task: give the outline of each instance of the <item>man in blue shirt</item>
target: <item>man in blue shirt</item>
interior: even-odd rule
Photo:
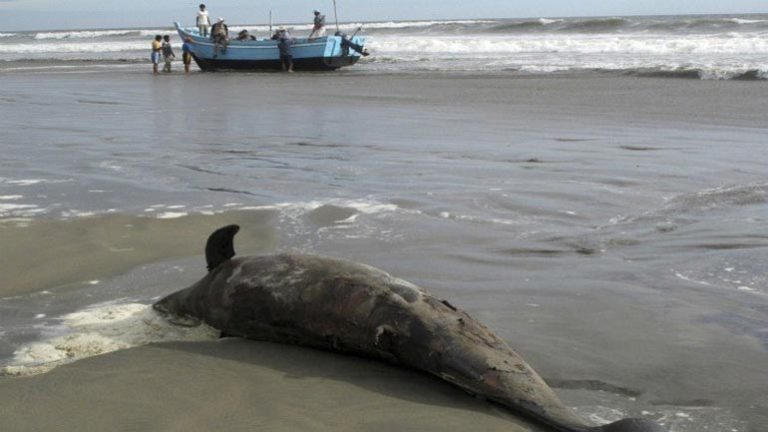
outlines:
[[[185,68],[185,74],[190,74],[190,69],[192,58],[191,45],[194,41],[189,37],[187,37],[184,42],[182,46],[183,58],[184,70]]]

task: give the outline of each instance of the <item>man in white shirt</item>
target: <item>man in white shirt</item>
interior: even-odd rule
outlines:
[[[315,17],[312,31],[308,39],[314,39],[325,36],[326,32],[325,25],[326,24],[325,20],[325,16],[321,14],[319,10],[315,10],[314,13]]]
[[[199,11],[197,17],[197,26],[199,30],[200,36],[207,37],[210,26],[210,19],[205,4],[199,4]]]

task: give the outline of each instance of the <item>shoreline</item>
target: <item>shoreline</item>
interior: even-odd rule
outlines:
[[[135,429],[148,430],[253,430],[374,431],[402,430],[425,431],[482,429],[503,432],[537,432],[542,430],[497,407],[479,400],[433,377],[369,360],[302,348],[236,339],[225,339],[215,342],[153,344],[93,357],[59,367],[43,375],[0,379],[0,421],[5,427],[17,431],[79,430],[92,431]],[[45,407],[46,415],[40,415],[40,407]]]
[[[9,358],[23,346],[61,336],[111,345],[124,334],[107,325],[79,326],[96,318],[113,321],[108,305],[150,304],[158,297],[190,285],[205,274],[204,243],[211,230],[232,222],[244,227],[235,244],[239,256],[287,251],[333,256],[368,264],[416,284],[468,311],[514,347],[542,376],[564,384],[555,391],[587,419],[645,416],[667,419],[677,431],[722,430],[748,432],[766,422],[766,325],[765,210],[768,194],[766,139],[768,87],[751,82],[596,76],[528,77],[412,74],[200,74],[153,78],[148,68],[134,73],[1,74],[4,140],[0,180],[0,291],[26,293],[22,298],[0,300],[0,357]],[[171,430],[200,425],[221,428],[225,421],[244,429],[287,429],[284,419],[297,419],[293,429],[399,429],[398,418],[423,431],[438,423],[476,419],[478,425],[510,424],[479,405],[454,410],[454,396],[433,395],[433,379],[415,389],[413,374],[354,375],[363,362],[264,348],[259,344],[224,341],[197,345],[144,346],[66,365],[40,377],[0,379],[0,413],[18,423],[29,417],[45,430],[65,418],[75,430],[99,407],[93,427]],[[115,323],[132,331],[138,328],[126,320]]]
[[[365,62],[335,71],[320,72],[312,71],[297,71],[298,76],[311,76],[328,75],[333,76],[400,77],[454,78],[499,79],[588,79],[592,78],[609,79],[635,78],[679,81],[736,82],[744,82],[759,83],[768,81],[768,75],[757,69],[749,69],[722,76],[710,74],[707,70],[695,67],[682,67],[674,69],[649,67],[641,68],[594,70],[589,69],[577,70],[560,70],[548,72],[534,71],[526,71],[515,68],[507,70],[486,71],[478,70],[434,70],[430,69],[378,70],[365,69]],[[112,59],[40,59],[28,58],[9,60],[0,60],[0,76],[22,74],[39,75],[62,74],[101,74],[108,73],[133,76],[145,74],[149,70],[151,76],[151,63],[142,57],[118,58]],[[251,71],[232,71],[202,72],[194,62],[191,75],[199,74],[268,76],[284,74],[280,71],[261,70]],[[159,76],[185,76],[182,62],[178,60],[173,63],[173,73],[160,73]]]
[[[289,77],[278,74],[217,73],[153,77],[148,70],[135,80],[121,80],[127,75],[91,73],[50,77],[51,86],[76,89],[85,86],[88,93],[119,86],[113,102],[109,93],[81,96],[71,108],[101,121],[140,124],[155,120],[152,105],[128,109],[125,100],[134,92],[176,92],[195,87],[208,98],[220,92],[236,107],[248,108],[251,99],[274,101],[278,109],[287,111],[324,106],[331,116],[357,110],[361,119],[370,123],[371,130],[361,132],[360,138],[387,142],[392,113],[402,112],[429,120],[433,116],[456,116],[467,124],[504,123],[506,129],[521,131],[537,141],[553,141],[564,148],[591,141],[593,124],[602,128],[631,128],[642,134],[647,127],[699,128],[703,131],[737,127],[759,134],[765,127],[764,101],[768,99],[768,87],[733,81],[668,80],[656,78],[580,76],[542,77],[479,76],[470,74],[424,75],[297,74]],[[7,258],[0,262],[0,297],[44,290],[65,284],[116,276],[144,263],[202,254],[201,238],[217,226],[232,223],[252,224],[248,232],[258,232],[264,248],[274,249],[276,235],[270,221],[280,212],[276,209],[233,211],[226,203],[234,200],[247,206],[272,206],[282,199],[239,194],[219,186],[222,192],[185,191],[187,184],[181,183],[171,199],[187,205],[181,218],[161,219],[148,212],[148,205],[164,201],[153,197],[154,202],[128,202],[128,207],[105,211],[103,203],[96,208],[61,208],[60,213],[96,215],[68,218],[46,211],[61,205],[29,204],[24,200],[47,187],[21,186],[12,188],[0,178],[0,194],[21,199],[0,202],[0,216],[3,204],[28,206],[37,213],[17,228],[14,222],[0,223],[0,239]],[[0,79],[17,84],[15,92],[31,92],[39,84],[35,75],[0,75]],[[39,268],[38,263],[49,263],[76,250],[77,262],[25,273],[13,272],[19,268]],[[656,149],[653,145],[639,144],[618,148],[641,155]],[[5,98],[37,107],[48,103],[46,99],[20,99],[10,92]],[[536,149],[521,149],[521,160],[539,161]],[[472,142],[474,135],[454,126],[457,138]],[[294,152],[316,151],[305,142],[298,141]],[[260,84],[240,96],[237,89],[253,82]],[[39,253],[40,245],[28,238],[46,238],[46,248]],[[187,107],[177,115],[205,116]],[[123,179],[108,188],[119,190],[126,186]],[[184,201],[202,193],[196,206]],[[720,106],[739,106],[739,110],[723,111]],[[319,141],[317,151],[324,152],[325,144]],[[9,219],[17,218],[12,210],[4,216]],[[86,198],[97,199],[105,194],[98,193]],[[367,151],[364,146],[354,151]]]

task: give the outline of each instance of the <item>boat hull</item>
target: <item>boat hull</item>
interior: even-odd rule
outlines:
[[[251,40],[243,41],[231,40],[225,50],[217,47],[210,38],[198,36],[196,29],[186,29],[175,23],[177,31],[182,40],[191,39],[190,49],[192,57],[201,70],[206,71],[236,70],[241,71],[282,70],[282,65],[276,40]],[[298,37],[292,47],[294,70],[330,71],[355,64],[360,58],[360,54],[343,46],[341,37],[335,36],[330,36],[310,40]],[[356,44],[363,45],[364,39],[360,37],[355,37],[351,40]]]
[[[193,54],[192,57],[198,66],[203,71],[210,72],[232,70],[247,71],[282,70],[282,64],[280,60],[263,60],[223,59],[201,58]],[[348,56],[343,58],[326,58],[322,57],[293,59],[294,70],[313,71],[332,71],[342,67],[354,65],[359,60],[359,56]]]

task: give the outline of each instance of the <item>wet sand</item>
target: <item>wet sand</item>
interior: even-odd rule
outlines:
[[[192,215],[187,217],[170,219],[138,218],[125,215],[113,215],[64,221],[58,220],[41,220],[26,222],[24,229],[0,228],[0,243],[7,252],[0,264],[0,297],[21,295],[68,284],[112,277],[142,264],[192,255],[204,249],[205,241],[199,233],[212,231],[217,227],[233,223],[248,225],[250,230],[243,236],[244,244],[256,246],[257,252],[274,248],[274,233],[268,223],[275,215],[269,211],[252,211],[248,212],[231,212],[223,216]]]
[[[204,274],[202,251],[207,235],[218,226],[234,222],[244,226],[236,241],[238,253],[312,252],[365,262],[417,283],[464,309],[496,331],[557,388],[567,404],[596,421],[638,414],[675,424],[676,431],[761,432],[768,419],[766,312],[765,153],[767,87],[761,83],[581,76],[511,78],[507,76],[318,74],[201,74],[152,77],[142,73],[5,74],[0,126],[5,130],[0,163],[0,318],[10,326],[0,329],[0,354],[11,356],[15,348],[59,324],[58,316],[105,300],[146,302],[192,283]],[[299,430],[514,430],[519,420],[428,377],[369,362],[301,349],[230,340],[219,343],[150,345],[82,360],[34,377],[0,377],[0,424],[15,430]],[[163,211],[184,213],[169,219],[159,217]]]
[[[457,431],[478,430],[506,432],[542,431],[534,427],[431,377],[380,363],[301,348],[226,338],[218,342],[157,344],[91,358],[58,368],[46,375],[0,380],[0,422],[4,430],[23,431],[77,430],[82,431],[205,431],[216,430],[239,431],[285,431],[300,430],[323,431]]]

